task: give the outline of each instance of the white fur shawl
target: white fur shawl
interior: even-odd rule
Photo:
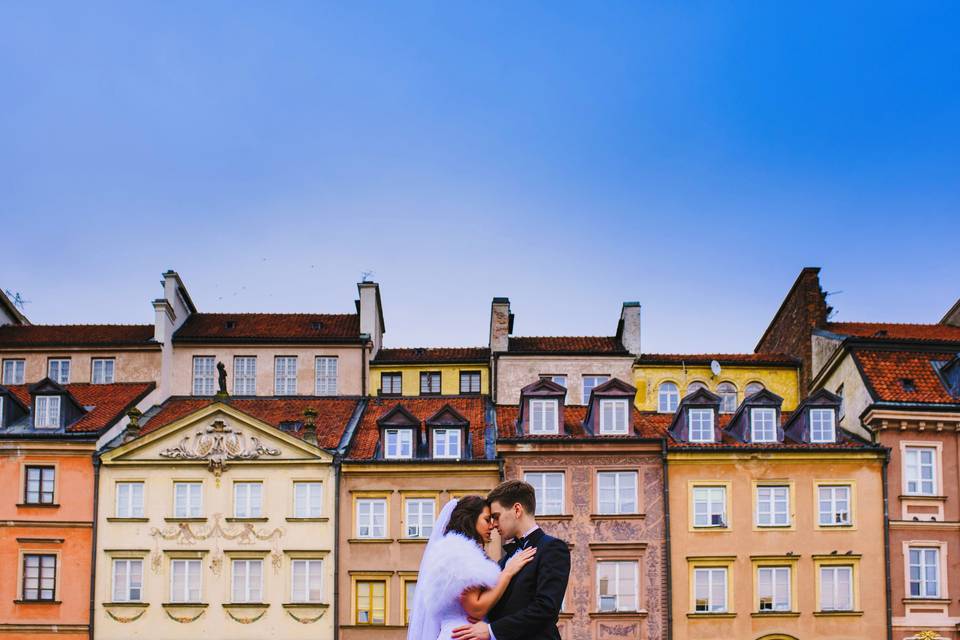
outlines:
[[[417,589],[425,589],[425,602],[428,607],[439,609],[459,600],[460,595],[467,589],[475,587],[493,588],[499,579],[500,571],[498,564],[488,558],[480,547],[472,540],[457,533],[448,533],[433,546],[421,567],[417,582]]]

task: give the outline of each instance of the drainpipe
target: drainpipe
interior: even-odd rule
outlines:
[[[333,613],[334,617],[333,624],[333,640],[337,640],[339,636],[340,579],[340,555],[339,551],[340,535],[340,518],[341,498],[340,494],[341,458],[338,452],[334,459],[335,508],[334,527],[334,534],[335,536],[333,548],[334,558],[334,564]]]
[[[673,620],[671,550],[669,492],[667,448],[666,439],[661,439],[662,448],[663,494],[664,526],[664,545],[666,580],[665,584],[666,592],[666,613],[667,617],[666,634],[666,640],[672,640],[672,628]]]
[[[884,549],[885,571],[885,588],[887,627],[886,639],[893,640],[892,619],[892,596],[890,550],[890,529],[889,508],[888,504],[889,496],[887,481],[888,477],[888,466],[890,455],[888,448],[884,454],[882,469],[883,508],[884,528]]]
[[[361,340],[362,342],[360,351],[361,361],[361,396],[364,397],[367,395],[367,379],[369,374],[368,367],[368,347],[370,344],[370,338],[368,334],[361,334]]]
[[[99,493],[100,456],[98,452],[94,452],[92,457],[94,476],[93,510],[91,562],[88,635],[89,640],[94,640],[95,611],[97,560],[98,511]]]

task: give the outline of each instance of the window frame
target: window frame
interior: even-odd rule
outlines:
[[[2,375],[0,375],[0,380],[3,385],[20,385],[25,384],[25,359],[21,358],[4,358],[0,364],[2,367]],[[11,377],[8,379],[8,365],[11,365]]]
[[[459,428],[438,428],[436,427],[431,429],[432,441],[432,457],[435,459],[441,459],[458,460],[463,458],[463,430]],[[438,453],[438,445],[442,440],[438,437],[441,434],[445,435],[443,440],[446,451],[442,455]],[[455,433],[456,447],[456,454],[450,453],[451,441],[449,437]]]
[[[194,604],[203,602],[203,564],[202,560],[197,558],[177,557],[172,557],[170,560],[169,602],[180,604]],[[176,567],[181,565],[185,568],[184,581],[183,580],[184,588],[185,599],[177,599],[177,595],[175,591]],[[193,572],[188,569],[194,566],[197,568],[196,572],[199,585],[197,589],[198,595],[196,600],[190,599],[190,579]]]
[[[24,465],[24,479],[22,499],[24,505],[35,506],[53,506],[57,505],[57,465],[53,464],[31,464]],[[30,480],[31,471],[36,471],[40,474],[37,480],[37,500],[31,500]],[[43,489],[46,472],[50,472],[51,476],[48,480],[52,486],[49,492]],[[44,496],[49,494],[49,501],[44,501]]]
[[[564,515],[566,503],[566,473],[562,470],[529,470],[524,472],[524,481],[534,487],[537,507],[536,517],[544,517]],[[556,476],[559,476],[559,488],[560,492],[559,507],[555,510],[541,511],[540,506],[554,503],[546,499],[547,490],[552,488],[547,486],[547,478]]]
[[[290,576],[290,583],[291,587],[290,596],[291,602],[296,603],[323,603],[325,594],[324,565],[324,559],[313,557],[300,557],[291,559]],[[296,569],[296,565],[303,562],[304,568],[304,585],[298,585],[304,588],[304,598],[297,598]],[[315,565],[318,565],[317,574],[319,577],[319,597],[315,599],[310,598],[310,585]]]
[[[719,383],[716,389],[716,393],[721,399],[719,413],[728,414],[735,413],[738,405],[739,389],[732,381],[726,380]],[[720,390],[726,386],[732,387],[732,392],[729,390]],[[728,400],[732,395],[732,406],[728,406]]]
[[[320,396],[337,396],[339,392],[339,356],[321,355],[315,356],[315,395]],[[321,362],[329,369],[330,362],[333,362],[332,375],[329,370],[325,371],[321,371]],[[331,389],[331,379],[332,381],[332,392]]]
[[[598,404],[599,418],[599,431],[600,435],[627,435],[629,432],[630,402],[625,399],[618,398],[614,399],[600,399]],[[604,406],[614,405],[613,415],[614,419],[614,429],[606,424]],[[616,426],[617,407],[622,408],[622,414],[623,422],[622,427]]]
[[[233,517],[239,519],[258,519],[263,517],[264,491],[264,483],[260,481],[238,480],[233,482]],[[252,491],[255,486],[257,491]],[[242,498],[241,493],[246,493]]]
[[[482,393],[482,372],[479,370],[462,370],[459,372],[460,390],[460,395],[478,395]],[[465,375],[468,379],[468,389],[464,390],[464,379]],[[473,390],[473,380],[474,376],[476,380],[476,391]]]
[[[385,396],[401,396],[403,393],[403,376],[402,372],[391,371],[389,372],[380,372],[381,379],[380,382],[380,395]],[[395,378],[398,383],[398,391],[386,391],[384,388],[384,382],[387,377],[391,379]]]
[[[716,442],[716,420],[715,411],[710,408],[694,407],[687,410],[687,433],[689,442],[704,443],[712,443]],[[701,415],[710,415],[709,426],[709,439],[693,438],[694,430],[694,414]],[[702,422],[697,425],[699,430],[705,427]]]
[[[91,384],[113,384],[116,380],[116,357],[108,358],[95,358],[91,359]],[[102,380],[97,380],[97,365],[100,365]],[[109,380],[107,374],[107,364],[109,364]]]
[[[772,407],[750,407],[750,420],[751,442],[764,443],[774,443],[778,442],[777,423],[777,410]],[[772,431],[769,438],[758,439],[757,422],[757,415],[772,416],[769,426]]]
[[[810,442],[815,443],[834,443],[837,439],[837,420],[836,411],[832,408],[821,408],[815,407],[808,410]],[[814,418],[814,414],[820,415],[827,414],[831,415],[830,422],[830,438],[815,437]]]
[[[548,399],[541,399],[533,398],[528,400],[530,412],[529,427],[531,435],[555,434],[559,434],[559,413],[560,409],[559,400],[554,398]],[[537,423],[536,419],[538,406],[543,412],[548,407],[552,407],[553,414],[552,425],[547,425],[544,417],[542,429],[537,428]]]
[[[264,564],[262,558],[242,557],[234,557],[230,559],[231,574],[230,575],[230,604],[256,604],[264,602]],[[255,599],[251,598],[251,574],[250,567],[256,564],[259,566],[259,576],[258,583],[256,590],[259,594],[259,598]],[[243,582],[243,597],[237,598],[237,564],[244,565]]]
[[[816,563],[817,593],[817,611],[833,613],[850,612],[856,611],[856,587],[855,583],[856,569],[855,564],[838,564]],[[842,569],[849,571],[849,608],[842,608],[835,606],[826,608],[823,606],[825,593],[824,571],[828,571],[834,574],[831,596],[835,605],[837,601],[839,582],[836,578],[837,571]]]
[[[635,612],[639,610],[640,585],[639,570],[639,561],[634,559],[602,559],[595,562],[596,591],[596,609],[598,613],[612,613]],[[625,595],[618,592],[622,578],[621,571],[625,565],[630,565],[633,575],[633,599],[632,606],[621,607],[620,600]],[[602,565],[612,565],[614,570],[613,583],[615,593],[604,596],[601,592],[601,581],[600,574]],[[602,604],[604,597],[614,597],[614,609],[605,609]]]
[[[402,428],[384,428],[384,459],[411,459],[415,456],[414,437],[414,429]],[[395,435],[397,439],[397,453],[390,455],[391,441],[390,435]],[[409,444],[410,455],[403,455],[403,444]],[[409,439],[409,443],[404,442],[404,438]]]
[[[113,557],[111,560],[111,598],[113,602],[134,602],[136,603],[145,602],[144,595],[144,582],[143,561],[143,557]],[[135,588],[133,585],[131,568],[135,562],[139,567],[140,581],[139,588],[139,597],[134,599],[131,595],[131,591]],[[118,564],[125,564],[126,566],[124,578],[125,580],[125,585],[118,585],[117,580],[117,568]],[[124,587],[124,594],[119,598],[118,586]]]
[[[298,356],[294,355],[274,355],[274,395],[279,396],[293,396],[297,395],[298,381]],[[288,370],[291,362],[293,363],[293,371]],[[292,391],[289,389],[292,381]]]
[[[793,586],[793,581],[795,573],[794,568],[791,564],[760,564],[755,567],[755,611],[759,613],[784,613],[794,611],[793,601],[795,593]],[[764,608],[764,595],[761,590],[761,573],[766,571],[771,572],[770,579],[771,599],[770,608]],[[782,571],[786,571],[786,603],[782,599],[783,594],[778,593],[776,576]],[[778,603],[778,596],[781,598]]]
[[[442,371],[421,371],[419,376],[420,384],[420,391],[419,395],[424,396],[437,396],[442,394]],[[424,382],[427,381],[427,391],[424,391]],[[436,382],[436,389],[434,392],[434,379]]]
[[[753,521],[755,530],[776,530],[793,529],[795,525],[795,518],[793,512],[793,484],[786,482],[754,481],[753,486]],[[761,523],[761,493],[763,489],[786,490],[785,524],[776,522],[774,517],[777,513],[775,507],[777,500],[772,491],[769,501],[771,522],[767,524]]]
[[[125,480],[117,480],[114,484],[115,501],[114,499],[114,517],[124,519],[143,518],[145,513],[145,483],[141,480]],[[121,487],[127,487],[128,498],[125,502],[128,511],[125,515],[121,507]],[[135,492],[133,488],[138,485],[140,489],[139,493],[140,495],[139,505],[137,505],[134,499]],[[140,507],[138,513],[136,507]]]
[[[203,480],[175,480],[173,490],[173,519],[194,519],[203,517],[204,497]],[[180,515],[177,510],[177,488],[182,485],[192,487],[186,491],[186,515]],[[194,514],[192,503],[192,495],[194,491],[193,487],[198,487],[199,501],[199,506],[196,514]]]
[[[733,610],[731,586],[732,580],[732,562],[712,563],[693,563],[690,568],[690,614],[709,616],[721,614],[727,614]],[[705,609],[700,609],[697,600],[698,584],[698,576],[705,572],[707,577],[707,601]],[[723,601],[722,606],[714,607],[713,600],[714,581],[712,576],[716,573],[723,576]]]
[[[356,497],[354,507],[356,534],[357,539],[367,539],[380,540],[389,538],[389,502],[386,497],[376,496]],[[369,532],[366,536],[361,532],[363,527],[361,510],[364,505],[369,505],[370,509],[369,518]],[[374,506],[383,504],[383,521],[381,527],[382,531],[382,535],[375,535],[377,531],[376,516]]]
[[[730,530],[731,526],[729,515],[730,485],[726,482],[690,482],[690,530],[718,530],[723,531]],[[697,524],[697,495],[698,491],[712,492],[720,489],[721,495],[720,505],[722,508],[720,513],[715,513],[711,507],[716,504],[711,500],[706,501],[706,512],[707,520],[706,524]],[[721,524],[712,524],[714,515],[721,515]]]
[[[60,428],[63,416],[62,411],[63,404],[61,395],[44,394],[35,396],[34,403],[34,429],[53,430]],[[41,410],[41,401],[43,401],[43,407]]]
[[[47,361],[47,377],[59,384],[64,385],[70,383],[71,370],[72,368],[71,358],[67,357],[49,357]],[[55,377],[52,369],[55,362],[57,365],[57,373]],[[62,379],[64,364],[66,365],[66,379]]]
[[[57,597],[59,577],[59,554],[50,552],[29,550],[21,553],[21,567],[20,598],[23,602],[38,603],[46,602],[51,603],[58,602]],[[28,597],[28,580],[33,580],[28,574],[28,562],[29,558],[37,558],[36,588],[30,589],[37,592],[35,597]],[[52,559],[52,576],[44,576],[44,569],[50,567],[44,567],[44,559]],[[52,587],[48,589],[43,588],[44,580],[52,580]],[[45,590],[50,592],[49,597],[42,597]]]
[[[236,396],[256,396],[257,370],[257,355],[235,355],[233,362],[233,394]],[[242,362],[244,366],[240,366]]]
[[[680,397],[679,385],[672,381],[667,380],[659,383],[657,387],[658,396],[657,405],[657,413],[675,413],[679,407]],[[669,390],[665,392],[664,387],[668,385],[672,386],[672,394]],[[666,394],[667,408],[664,408],[664,397]],[[670,404],[673,405],[671,410]]]
[[[609,381],[611,377],[609,374],[581,374],[582,386],[582,404],[585,405],[589,404],[591,394],[593,389]],[[588,378],[594,382],[588,389],[587,384]]]
[[[216,356],[210,355],[194,355],[192,358],[192,379],[191,390],[193,396],[214,396],[216,389]],[[209,374],[207,371],[206,362],[209,362]]]
[[[437,508],[437,499],[433,497],[414,496],[404,497],[404,538],[418,540],[425,539],[429,539],[436,524]],[[412,525],[412,519],[411,506],[415,504],[419,506],[416,525]],[[424,523],[424,516],[426,512],[422,511],[426,503],[430,503],[430,514],[429,523]],[[417,535],[411,535],[410,530],[412,526],[416,527]],[[430,531],[424,535],[423,531],[426,526],[429,526]]]
[[[855,488],[852,482],[846,481],[817,481],[814,486],[814,493],[816,508],[816,529],[851,529],[854,525],[854,510]],[[838,511],[836,493],[838,489],[846,489],[846,521],[841,523],[834,522]],[[823,495],[824,490],[830,491],[830,495],[826,500],[829,506],[830,522],[824,523],[822,519],[824,512],[824,499]]]
[[[598,469],[595,476],[596,488],[596,515],[613,516],[636,515],[640,513],[639,494],[639,474],[637,470]],[[601,476],[613,476],[615,481],[613,487],[615,498],[614,503],[615,511],[604,511],[601,495],[602,485]],[[621,477],[629,476],[633,478],[633,511],[625,511],[621,502],[621,493],[628,488],[621,485]]]
[[[388,603],[388,580],[381,577],[358,577],[353,582],[353,601],[354,614],[353,616],[354,624],[358,626],[386,626],[389,614]],[[375,621],[375,612],[379,610],[374,607],[374,591],[373,586],[378,584],[381,585],[383,594],[383,609],[382,607],[383,617],[382,622]],[[361,622],[360,618],[361,610],[359,605],[360,601],[360,593],[361,585],[367,585],[369,588],[366,596],[369,600],[370,608],[365,610],[369,616],[367,622]]]
[[[293,487],[293,517],[299,519],[307,519],[322,518],[324,513],[324,483],[320,480],[297,479],[292,481]],[[299,488],[302,486],[305,490],[305,503],[306,511],[297,510],[301,503],[298,500]],[[314,516],[313,509],[313,495],[316,490],[319,494],[319,510]]]
[[[903,490],[905,496],[937,496],[942,494],[940,472],[941,466],[941,446],[909,443],[901,443],[901,453],[902,457],[901,468],[903,479]],[[923,484],[927,481],[922,478],[922,469],[925,465],[919,459],[922,452],[930,452],[931,477],[929,481],[932,486],[929,492],[923,490]],[[911,466],[910,459],[912,453],[916,453],[918,457],[918,464],[916,465],[917,475],[916,479],[911,478],[910,470]],[[911,482],[917,482],[917,490],[911,490],[910,486]]]
[[[915,544],[905,544],[907,551],[905,559],[906,570],[905,574],[906,590],[906,599],[940,599],[946,597],[943,581],[944,572],[943,567],[944,548],[938,544],[929,544],[917,543]],[[912,570],[914,566],[912,555],[915,551],[919,552],[920,564],[920,577],[917,583],[920,593],[916,595],[913,594],[913,585]],[[929,582],[925,577],[923,569],[933,566],[936,571],[936,594],[926,593],[925,585]],[[923,561],[927,552],[934,552],[934,562],[930,565]]]

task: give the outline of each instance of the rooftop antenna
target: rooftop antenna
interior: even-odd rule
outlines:
[[[20,292],[15,293],[7,289],[3,290],[7,296],[11,301],[13,305],[23,311],[25,310],[25,305],[32,302],[23,298]]]
[[[370,282],[371,282],[371,277],[373,276],[374,272],[371,270],[365,270],[367,271],[362,271],[362,279],[361,281],[365,283]]]

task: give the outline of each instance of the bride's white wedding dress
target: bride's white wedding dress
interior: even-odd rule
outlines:
[[[450,640],[454,628],[468,623],[467,616],[460,603],[460,597],[465,590],[474,587],[494,588],[499,578],[500,569],[473,540],[457,533],[443,534],[457,500],[452,500],[444,508],[435,524],[435,528],[422,558],[415,591],[407,640]]]

